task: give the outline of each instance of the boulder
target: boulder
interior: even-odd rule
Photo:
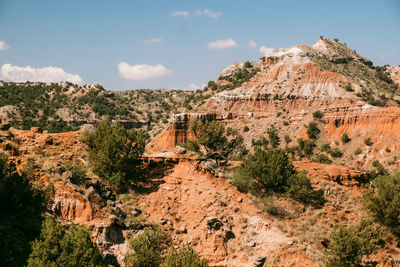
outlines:
[[[178,154],[184,154],[188,151],[186,149],[180,146],[176,146],[176,147]]]
[[[101,207],[104,207],[106,204],[104,200],[97,192],[93,186],[90,186],[86,191],[85,196],[90,202],[95,204]]]
[[[254,266],[256,267],[260,267],[264,266],[264,265],[266,261],[266,257],[261,256],[257,256],[254,262]]]
[[[83,124],[82,126],[81,124],[80,131],[80,132],[85,133],[85,132],[89,132],[95,130],[95,129],[94,125],[90,124]]]
[[[204,163],[203,168],[209,171],[214,174],[217,168],[217,162],[214,160],[208,160]]]
[[[218,221],[217,217],[208,217],[207,220],[207,225],[210,230],[219,230],[223,225],[223,224],[219,219]]]
[[[43,133],[43,129],[40,127],[31,127],[31,132],[34,133]]]
[[[42,141],[42,145],[51,145],[53,144],[53,140],[52,136],[48,135],[47,135],[43,137]]]

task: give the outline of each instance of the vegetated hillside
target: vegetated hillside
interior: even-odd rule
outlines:
[[[80,86],[69,83],[54,83],[50,84],[25,82],[27,83],[0,82],[0,115],[4,120],[9,121],[15,128],[29,129],[33,126],[39,126],[51,132],[61,132],[79,129],[80,125],[87,123],[96,124],[108,117],[120,122],[127,127],[136,127],[148,126],[148,130],[164,125],[171,114],[192,109],[192,105],[196,105],[198,101],[193,92],[173,90],[137,90],[118,92],[107,91],[100,85],[90,85]]]

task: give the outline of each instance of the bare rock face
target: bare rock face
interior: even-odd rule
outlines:
[[[367,173],[355,170],[349,167],[331,164],[323,164],[314,162],[304,161],[294,161],[293,164],[296,168],[307,171],[307,175],[312,179],[318,180],[319,179],[324,179],[339,182],[337,183],[349,186],[360,184],[358,183],[367,179]]]
[[[40,127],[32,127],[31,130],[32,133],[43,133],[43,129]]]
[[[98,207],[93,206],[90,201],[81,194],[77,192],[71,187],[59,182],[54,183],[55,189],[55,196],[54,203],[52,209],[54,213],[61,219],[67,220],[78,224],[93,225],[99,222],[108,222],[108,215],[102,210]]]
[[[95,128],[93,124],[83,124],[82,126],[81,124],[80,131],[80,132],[85,133],[85,132],[89,132],[95,130]]]

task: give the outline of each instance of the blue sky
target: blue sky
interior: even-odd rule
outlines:
[[[84,83],[100,83],[108,90],[121,90],[143,88],[189,88],[199,86],[215,79],[221,70],[235,61],[258,60],[261,55],[259,47],[278,48],[301,44],[312,44],[322,35],[331,39],[337,38],[359,53],[369,58],[377,65],[389,64],[400,65],[400,0],[339,0],[335,1],[313,0],[247,1],[225,0],[179,1],[169,0],[148,1],[64,0],[0,0],[0,53],[1,79],[11,80],[40,79],[47,81],[63,79]]]

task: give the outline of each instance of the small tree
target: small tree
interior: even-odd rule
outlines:
[[[323,116],[322,112],[320,110],[316,110],[318,111],[313,112],[313,118],[316,119],[321,119]]]
[[[295,170],[286,153],[280,149],[271,149],[263,150],[259,148],[256,148],[253,154],[249,154],[243,165],[239,167],[233,177],[233,184],[238,186],[239,189],[243,191],[250,191],[257,194],[263,191],[271,191],[282,192],[286,191],[287,179],[295,174]]]
[[[135,252],[126,256],[125,264],[130,267],[140,267],[145,266],[152,267],[156,267],[160,266],[163,261],[162,253],[167,249],[170,242],[169,238],[163,230],[157,226],[154,226],[151,230],[146,230],[135,238],[130,241],[130,246]]]
[[[266,192],[271,192],[286,193],[293,198],[303,202],[312,202],[314,199],[314,191],[308,178],[304,173],[297,173],[294,168],[287,154],[281,149],[273,149],[271,148],[264,150],[257,147],[253,154],[249,154],[243,165],[238,167],[232,178],[232,184],[236,186],[241,192],[250,192],[263,198]]]
[[[372,146],[373,143],[370,137],[369,137],[364,140],[364,144],[368,146]]]
[[[292,140],[289,135],[285,135],[284,138],[286,145],[290,143]]]
[[[353,92],[354,90],[352,88],[350,83],[347,83],[344,88],[346,91]]]
[[[315,122],[310,122],[308,126],[307,127],[307,133],[308,137],[312,139],[316,139],[318,134],[320,133],[320,131]]]
[[[363,255],[367,256],[376,253],[378,248],[385,243],[380,237],[383,233],[382,229],[376,226],[370,221],[362,220],[357,226],[351,226],[347,228],[341,225],[334,230],[330,235],[331,242],[329,245],[328,249],[325,253],[324,261],[328,267],[334,267],[341,266],[345,267],[350,266],[361,266]]]
[[[342,137],[341,135],[341,140],[343,144],[344,144],[348,143],[351,139],[349,137],[347,133],[343,133]]]
[[[164,261],[163,267],[188,267],[186,266],[195,267],[207,267],[208,265],[206,260],[201,258],[193,249],[189,244],[182,246],[177,252],[172,246]]]
[[[290,177],[288,182],[289,184],[288,192],[287,192],[292,198],[300,201],[306,203],[310,201],[311,201],[314,191],[312,187],[311,183],[309,179],[304,171],[302,171]]]
[[[272,127],[268,129],[267,132],[269,139],[269,141],[271,145],[273,148],[277,148],[278,147],[280,143],[280,139],[277,133],[277,130],[273,127]]]
[[[338,148],[337,147],[333,149],[332,149],[329,151],[328,152],[331,156],[335,158],[339,158],[343,156],[343,152]]]
[[[141,130],[130,130],[128,131],[118,123],[113,126],[110,120],[108,120],[98,125],[95,131],[85,133],[80,139],[89,146],[89,162],[92,170],[102,178],[105,178],[117,190],[124,190],[129,183],[136,181],[140,163],[139,159],[140,159],[144,151],[148,134],[146,134]]]
[[[70,225],[67,229],[57,223],[52,219],[48,218],[43,223],[40,238],[34,241],[32,245],[32,252],[29,257],[28,262],[28,267],[32,266],[104,266],[102,257],[98,249],[93,244],[90,239],[89,231],[84,227],[74,225]]]
[[[357,148],[356,150],[355,148],[354,155],[359,155],[361,152],[362,154],[362,152],[361,148]]]
[[[374,215],[380,222],[390,227],[394,228],[400,226],[400,172],[396,171],[389,175],[383,175],[379,176],[372,181],[371,188],[365,193],[363,197],[365,205]]]

